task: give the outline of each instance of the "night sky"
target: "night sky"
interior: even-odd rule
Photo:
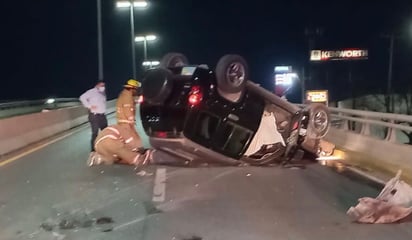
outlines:
[[[273,88],[273,67],[278,64],[292,65],[299,72],[305,66],[312,77],[308,84],[310,88],[329,89],[333,100],[337,100],[352,96],[385,91],[387,75],[389,41],[380,35],[392,32],[403,37],[395,42],[394,71],[394,88],[401,92],[406,89],[405,85],[412,82],[412,1],[363,1],[359,0],[315,1],[273,1],[211,0],[205,1],[191,0],[152,0],[148,9],[135,11],[135,34],[155,33],[159,39],[149,45],[148,52],[149,58],[158,59],[167,52],[174,51],[185,53],[191,63],[206,63],[212,68],[223,54],[232,53],[243,55],[249,63],[252,79],[269,89]],[[37,99],[49,97],[77,97],[84,91],[94,86],[98,78],[96,0],[34,1],[23,0],[2,2],[2,83],[0,100]],[[127,10],[115,9],[115,0],[103,0],[103,13],[104,77],[109,98],[116,97],[123,83],[132,76],[129,14]],[[304,33],[306,29],[318,28],[323,29],[323,35],[315,40],[314,47],[320,49],[369,48],[369,60],[353,62],[336,62],[324,64],[309,64],[308,59],[308,39]],[[142,75],[143,46],[136,44],[138,76]],[[348,69],[352,69],[354,86],[348,83]]]

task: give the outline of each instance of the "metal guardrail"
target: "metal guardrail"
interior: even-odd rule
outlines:
[[[346,109],[333,107],[329,107],[331,115],[331,125],[333,127],[345,130],[391,142],[405,144],[412,144],[412,116],[408,115],[366,111],[360,110]],[[307,105],[297,104],[300,108]]]
[[[77,98],[48,98],[50,99],[30,100],[20,101],[6,102],[0,103],[0,110],[1,110],[26,107],[37,106],[41,106],[43,105],[48,106],[63,103],[76,103],[76,102],[80,103],[79,99]]]
[[[79,106],[81,104],[78,98],[50,98],[48,99],[32,100],[20,101],[6,102],[0,103],[0,119],[22,115],[34,113],[44,111],[59,109],[69,107]]]
[[[408,115],[388,113],[374,112],[358,110],[346,109],[330,107],[329,109],[331,113],[332,122],[335,127],[365,135],[396,143],[411,144],[412,138],[411,131],[412,133],[412,116]]]

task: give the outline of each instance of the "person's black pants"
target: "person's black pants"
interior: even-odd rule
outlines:
[[[91,151],[95,151],[94,147],[95,139],[96,139],[99,132],[99,129],[102,130],[108,126],[107,119],[105,114],[98,114],[90,113],[89,111],[88,119],[91,125],[92,134],[91,141]]]

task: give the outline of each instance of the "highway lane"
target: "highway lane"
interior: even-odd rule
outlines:
[[[151,198],[150,179],[142,181],[129,166],[105,166],[93,168],[86,167],[85,163],[89,149],[89,128],[86,131],[82,131],[2,167],[0,171],[0,217],[0,227],[1,231],[0,239],[27,239],[31,237],[35,239],[55,239],[53,233],[57,234],[58,226],[53,228],[53,231],[47,232],[40,228],[41,224],[55,225],[64,220],[75,221],[79,218],[88,219],[107,217],[111,218],[119,225],[132,221],[138,216],[144,216],[147,209],[151,209]],[[99,230],[102,226],[94,224],[94,227],[70,230],[66,230],[64,234],[75,239],[81,238],[86,239],[101,239],[101,235],[106,235]],[[118,231],[113,231],[109,239],[120,234],[120,240],[127,236],[135,236],[140,230],[126,227]]]
[[[278,167],[230,167],[208,166],[193,167],[173,166],[152,166],[147,169],[148,175],[139,177],[131,166],[101,166],[88,168],[85,164],[89,148],[89,129],[87,128],[0,168],[0,239],[67,239],[141,239],[147,240],[173,239],[177,240],[198,239],[269,239],[292,239],[296,240],[323,239],[412,239],[412,223],[381,225],[366,225],[351,223],[345,212],[349,207],[357,204],[357,199],[366,196],[375,197],[380,190],[356,178],[340,174],[324,166],[312,164],[305,169],[286,169]]]

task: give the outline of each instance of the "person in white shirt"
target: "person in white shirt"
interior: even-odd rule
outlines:
[[[80,100],[84,107],[88,109],[88,119],[91,125],[92,134],[91,141],[91,154],[95,153],[94,143],[97,136],[99,132],[99,129],[102,130],[108,126],[106,115],[105,116],[106,110],[106,102],[107,100],[105,90],[105,83],[101,81],[95,85],[95,87],[87,91],[80,96]]]

